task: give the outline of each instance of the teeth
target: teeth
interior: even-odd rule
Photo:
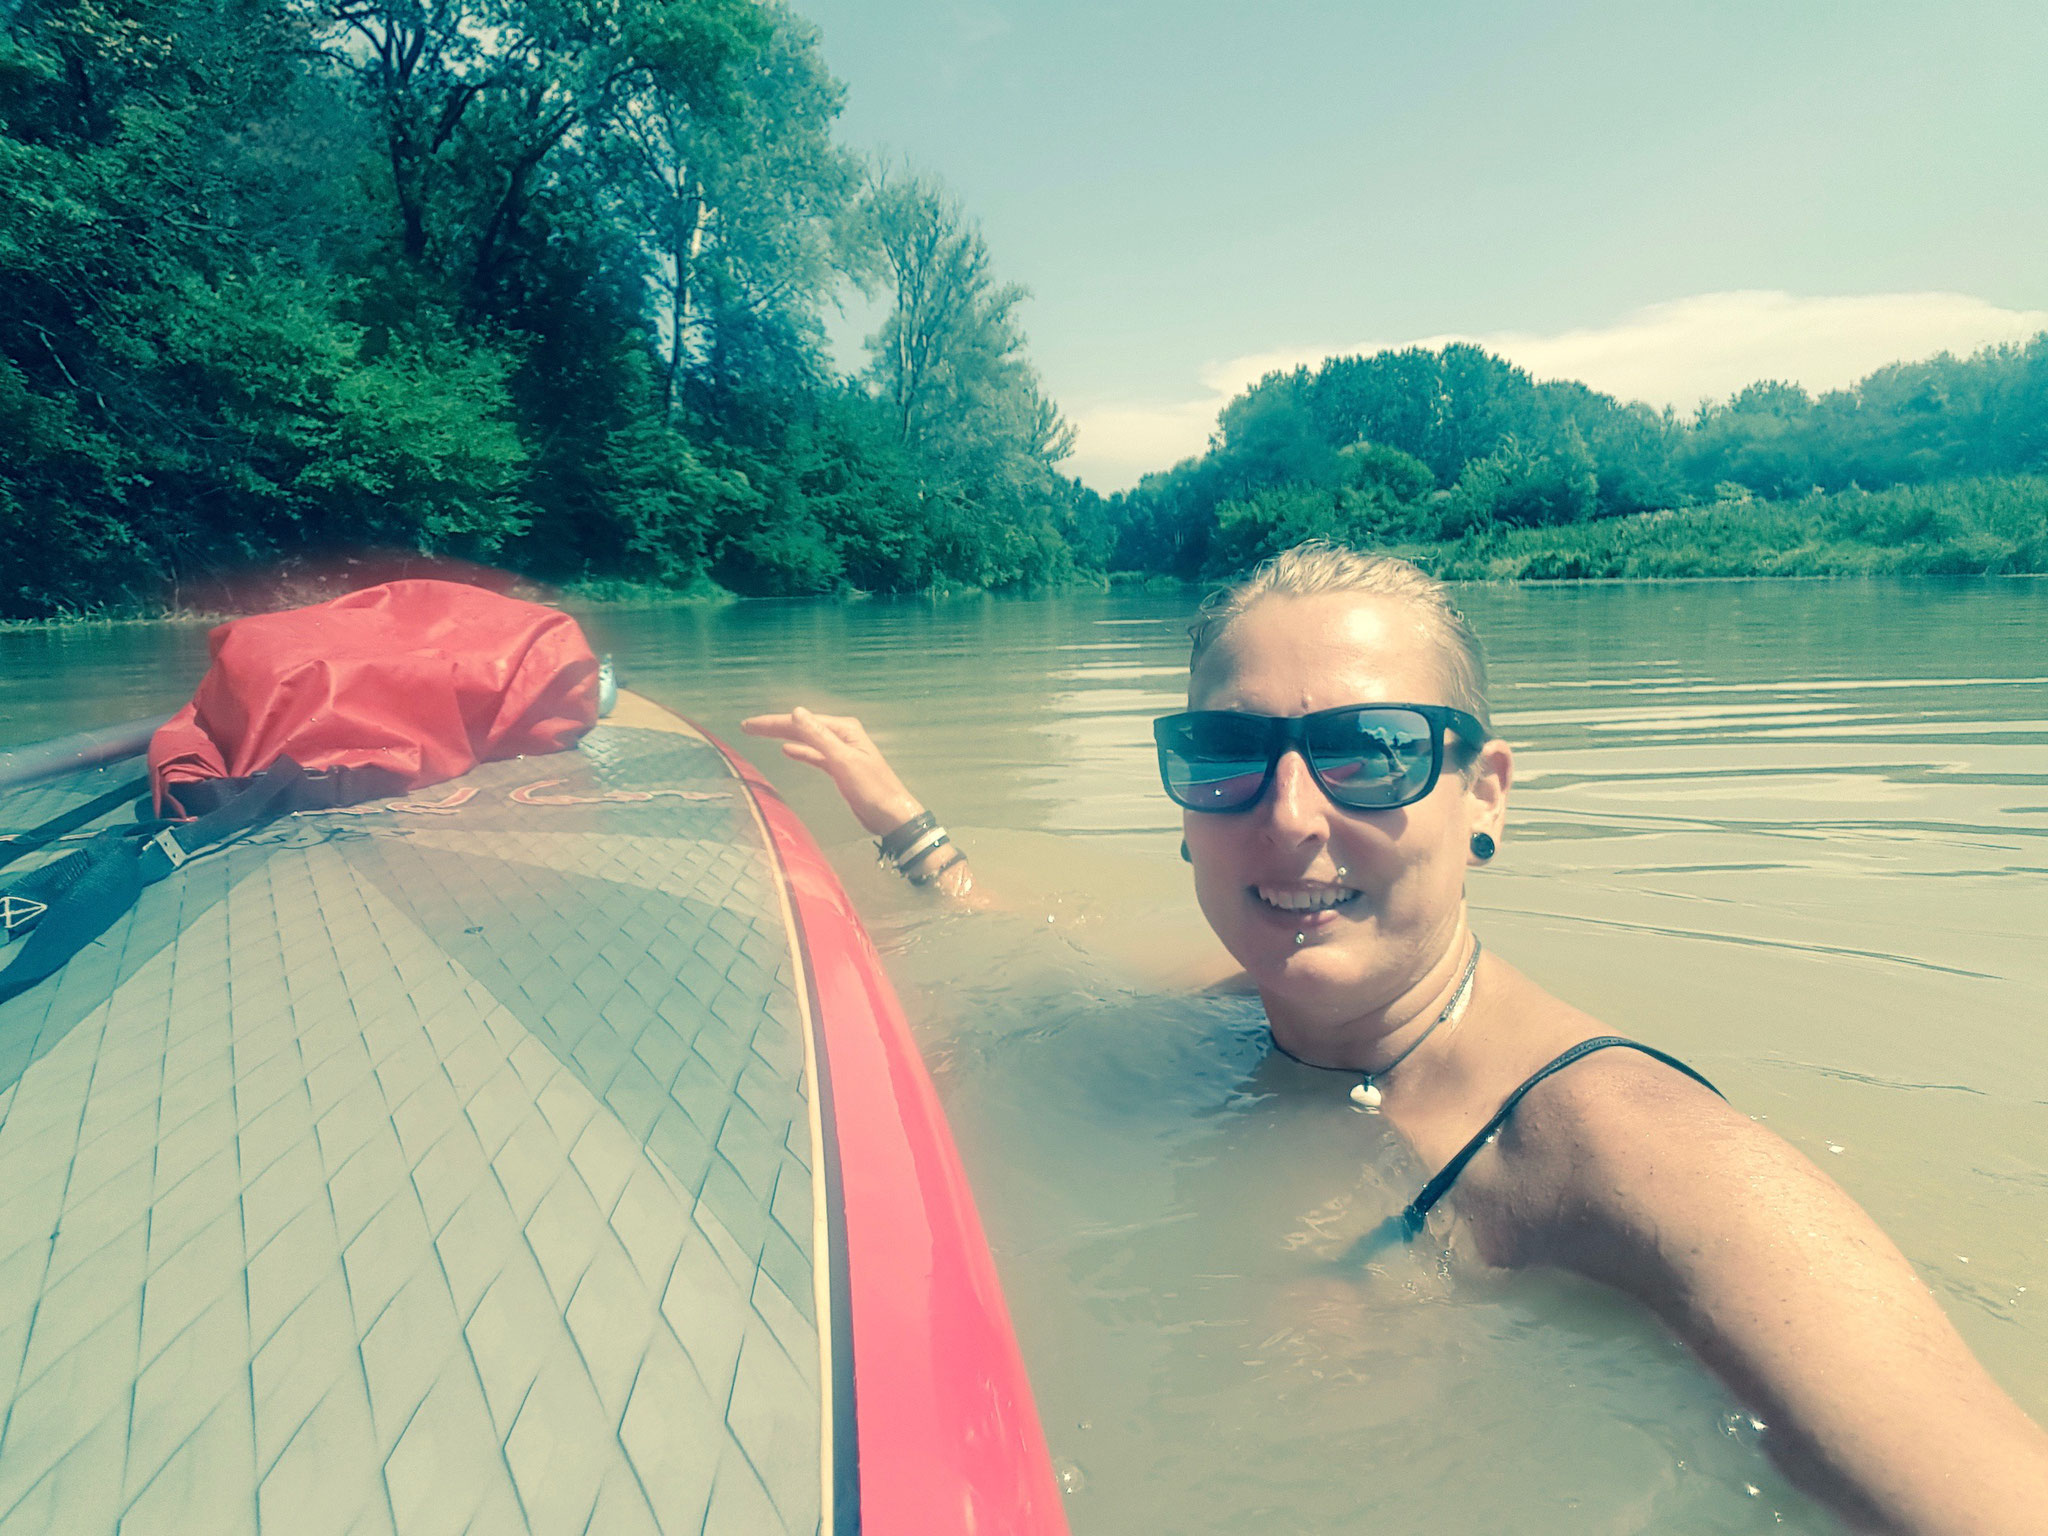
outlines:
[[[1354,888],[1330,886],[1313,889],[1260,887],[1257,892],[1261,900],[1272,906],[1289,911],[1309,911],[1327,909],[1344,903],[1359,894]]]

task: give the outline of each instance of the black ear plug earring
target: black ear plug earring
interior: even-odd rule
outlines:
[[[1483,832],[1475,832],[1470,839],[1470,848],[1473,856],[1483,862],[1489,860],[1495,855],[1497,848],[1496,842],[1490,834]]]
[[[1192,857],[1186,839],[1182,838],[1180,845],[1180,856],[1183,861],[1192,864]]]

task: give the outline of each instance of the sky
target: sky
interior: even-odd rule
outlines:
[[[1764,376],[1836,388],[1887,362],[2023,339],[2048,327],[2048,13],[2041,1],[1603,0],[1350,0],[791,0],[822,29],[825,59],[847,88],[842,139],[944,178],[983,224],[999,276],[1026,284],[1031,357],[1079,436],[1068,470],[1105,492],[1202,450],[1221,405],[1268,369],[1411,343],[1474,339],[1531,370],[1684,411]],[[856,345],[865,315],[842,324]]]

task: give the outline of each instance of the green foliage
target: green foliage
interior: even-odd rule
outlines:
[[[1353,535],[1342,492],[1312,486],[1290,485],[1262,489],[1246,499],[1226,502],[1218,509],[1216,530],[1209,542],[1204,574],[1218,577],[1237,573],[1282,550],[1312,537],[1353,543]]]
[[[1208,545],[1204,575],[1221,576],[1237,573],[1295,544],[1315,537],[1363,547],[1430,535],[1436,527],[1435,480],[1425,464],[1399,450],[1360,442],[1328,457],[1324,485],[1283,484],[1256,491],[1248,499],[1226,502],[1218,510],[1216,530]]]
[[[757,520],[762,500],[741,474],[707,467],[684,436],[657,421],[639,419],[614,432],[606,446],[599,483],[606,487],[607,519],[616,526],[623,549],[605,566],[629,579],[685,591],[702,584],[723,531]]]
[[[1486,457],[1467,464],[1445,507],[1444,532],[1453,535],[1499,527],[1545,526],[1583,521],[1593,516],[1597,505],[1597,480],[1591,455],[1575,430],[1566,430],[1547,450],[1535,449],[1511,435]]]
[[[0,617],[155,606],[220,570],[378,547],[492,559],[583,588],[790,593],[1056,582],[1069,577],[1082,493],[1053,470],[1070,437],[1023,355],[1019,288],[997,282],[980,232],[935,182],[878,176],[863,189],[860,163],[831,136],[844,91],[822,64],[816,30],[779,0],[219,0],[26,0],[0,22]],[[888,293],[888,334],[927,336],[921,369],[907,393],[880,365],[858,384],[833,376],[819,313],[849,274]],[[920,241],[936,263],[912,274]]]
[[[1727,502],[1568,525],[1501,531],[1446,544],[1406,547],[1438,574],[1452,579],[1529,580],[1778,575],[1837,576],[1920,574],[1958,575],[2048,573],[2048,477],[2016,476],[1954,480],[1935,485],[1811,495],[1794,501]]]
[[[1424,462],[1398,449],[1361,440],[1338,451],[1338,470],[1343,486],[1373,500],[1390,513],[1419,506],[1428,500],[1436,488],[1436,479]]]
[[[1455,561],[1506,574],[1712,569],[2031,569],[2040,565],[2039,472],[2048,471],[2048,340],[1884,368],[1850,389],[1821,395],[1763,382],[1686,420],[1528,373],[1469,344],[1347,358],[1267,377],[1223,410],[1210,451],[1105,499],[1060,473],[1073,436],[1026,356],[1022,287],[1001,280],[979,225],[931,178],[862,166],[832,136],[844,91],[823,64],[816,29],[776,0],[20,0],[0,20],[0,619],[158,606],[228,570],[380,549],[489,559],[588,590],[781,593],[1047,587],[1119,570],[1192,576],[1234,570],[1309,535],[1452,550]],[[885,305],[859,377],[840,377],[827,357],[821,313],[848,280]]]
[[[1037,588],[1060,583],[1074,570],[1066,535],[1077,493],[1055,470],[1071,448],[1073,432],[1044,394],[1026,356],[1016,311],[1028,294],[1020,285],[998,283],[982,233],[950,194],[929,179],[881,173],[870,181],[853,227],[866,255],[868,280],[891,299],[889,314],[867,344],[871,359],[867,382],[893,429],[898,448],[915,463],[918,518],[927,528],[931,579],[987,588]]]
[[[793,427],[785,460],[786,471],[771,493],[803,507],[836,553],[836,578],[854,590],[909,591],[929,587],[937,575],[930,521],[921,516],[920,466],[916,457],[899,440],[886,405],[850,389],[822,400],[817,414]]]
[[[1236,568],[1297,530],[1383,543],[1461,538],[1461,546],[1524,545],[1515,530],[1571,527],[1572,533],[1532,544],[1584,574],[1602,564],[1611,536],[1580,525],[1647,512],[1675,511],[1688,529],[1693,506],[1800,503],[1811,494],[1958,483],[1963,506],[1992,495],[1984,478],[2048,471],[2048,333],[2029,343],[1883,368],[1851,388],[1814,398],[1794,384],[1760,381],[1685,421],[1566,382],[1537,382],[1505,361],[1466,344],[1327,360],[1317,369],[1270,375],[1224,408],[1211,450],[1102,505],[1111,568],[1191,575]],[[1411,495],[1404,510],[1363,528],[1342,496],[1341,456],[1362,440],[1414,456],[1447,491],[1429,508]],[[1843,524],[1841,549],[1883,545],[1909,564],[1936,548],[1974,570],[2026,558],[2027,541],[1995,534],[1918,537],[1913,527]],[[1711,529],[1700,532],[1699,558],[1710,567],[1732,561]],[[1795,542],[1778,551],[1789,559],[1806,535],[1765,520]],[[1763,559],[1761,547],[1745,541],[1746,558]],[[1833,564],[1863,567],[1838,553]],[[1523,567],[1504,555],[1510,575]]]
[[[1037,479],[1071,449],[1072,432],[1040,390],[1015,313],[1029,294],[1021,285],[996,282],[984,236],[950,193],[926,178],[883,173],[870,181],[853,228],[868,256],[871,281],[891,297],[890,314],[868,342],[873,390],[890,406],[900,440],[949,460],[959,477]]]

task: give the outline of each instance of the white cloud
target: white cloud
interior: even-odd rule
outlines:
[[[1792,380],[1816,391],[1844,386],[1890,362],[1923,358],[1945,350],[1963,354],[1993,343],[2025,340],[2048,327],[2048,311],[2006,309],[1964,294],[1920,293],[1808,298],[1768,290],[1697,295],[1639,309],[1605,326],[1542,335],[1525,332],[1438,335],[1406,341],[1379,340],[1251,354],[1208,366],[1200,374],[1203,396],[1161,406],[1110,402],[1071,411],[1079,439],[1066,469],[1101,489],[1120,488],[1203,449],[1221,406],[1269,371],[1316,364],[1332,355],[1368,354],[1390,346],[1438,347],[1454,341],[1472,341],[1519,364],[1539,379],[1576,379],[1619,398],[1690,410],[1702,399],[1723,398],[1758,378]]]

